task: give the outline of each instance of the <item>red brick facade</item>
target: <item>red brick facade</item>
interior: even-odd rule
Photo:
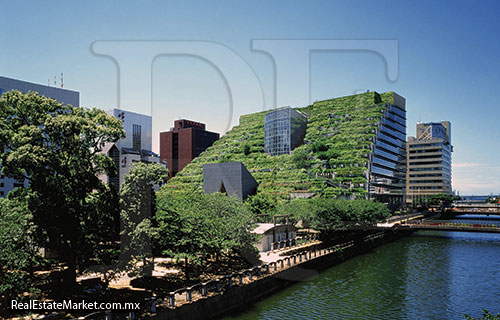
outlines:
[[[167,164],[169,171],[169,178],[173,177],[176,173],[180,171],[197,156],[216,141],[219,137],[219,133],[210,132],[205,130],[205,124],[183,119],[174,121],[174,127],[171,131],[161,132],[160,135],[160,159],[167,162]]]

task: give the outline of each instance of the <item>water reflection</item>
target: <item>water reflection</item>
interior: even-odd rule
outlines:
[[[494,312],[500,312],[500,292],[497,287],[500,282],[500,234],[496,234],[426,231],[421,231],[414,235],[383,246],[324,271],[314,280],[295,284],[288,288],[225,318],[228,319],[464,319],[464,313],[480,317],[482,307]]]

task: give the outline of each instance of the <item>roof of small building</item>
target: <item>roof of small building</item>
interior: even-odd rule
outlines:
[[[272,230],[275,226],[273,223],[258,223],[256,228],[252,231],[252,233],[259,234],[264,234],[268,231]],[[293,225],[280,224],[276,224],[276,227],[285,226],[295,228]]]

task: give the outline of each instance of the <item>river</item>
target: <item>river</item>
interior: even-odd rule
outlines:
[[[283,290],[228,316],[224,319],[419,319],[465,319],[464,313],[477,317],[482,314],[481,307],[495,313],[500,313],[500,234],[473,233],[430,231],[419,231],[413,235],[379,247],[369,253],[355,257],[321,272],[313,280],[296,283]],[[496,219],[487,222],[500,224],[500,220]],[[468,222],[477,221],[464,215]]]

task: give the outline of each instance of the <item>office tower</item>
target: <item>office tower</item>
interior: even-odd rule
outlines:
[[[181,119],[174,122],[174,127],[168,131],[160,133],[160,159],[167,162],[169,173],[169,178],[173,177],[201,153],[211,146],[215,141],[219,139],[219,134],[214,132],[206,131],[205,124],[185,119]]]
[[[443,194],[452,195],[451,176],[451,154],[453,150],[451,143],[451,124],[448,120],[443,122],[418,123],[416,127],[416,137],[409,137],[407,144],[408,155],[407,190],[407,203],[418,203],[425,200],[428,196],[435,194]]]

